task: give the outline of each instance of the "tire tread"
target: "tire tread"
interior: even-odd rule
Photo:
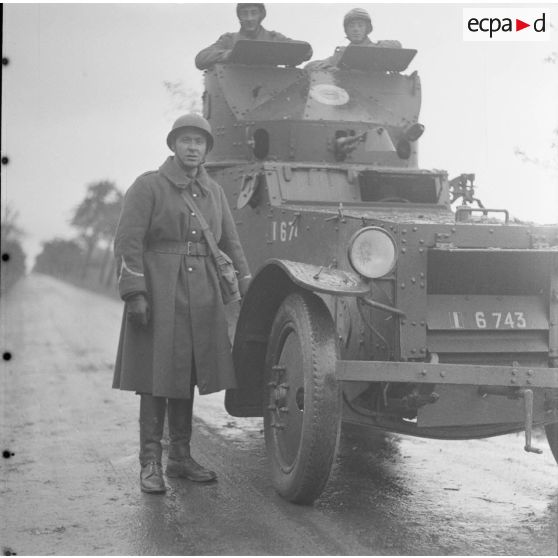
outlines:
[[[323,301],[313,294],[303,291],[289,295],[278,313],[278,318],[282,317],[282,308],[291,314],[302,313],[303,323],[308,322],[311,350],[311,370],[313,387],[312,394],[312,433],[307,441],[310,445],[302,450],[306,458],[303,463],[299,463],[294,466],[303,468],[297,473],[298,481],[294,486],[289,486],[287,490],[278,489],[281,495],[291,502],[301,504],[311,504],[322,492],[329,478],[336,452],[340,428],[340,400],[334,378],[324,372],[325,367],[337,358],[337,352],[335,338],[335,329],[328,311]],[[328,390],[333,390],[337,392],[334,396],[334,408],[327,404],[332,398]]]

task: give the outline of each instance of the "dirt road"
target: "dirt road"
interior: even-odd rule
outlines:
[[[541,456],[523,453],[521,435],[477,441],[439,442],[396,436],[369,438],[356,431],[345,431],[334,473],[322,497],[311,507],[297,507],[278,498],[269,483],[260,419],[235,419],[224,412],[221,394],[196,398],[194,454],[218,473],[220,482],[207,487],[171,478],[166,496],[144,495],[138,490],[137,427],[138,400],[134,394],[110,389],[122,304],[40,275],[32,275],[20,282],[2,303],[2,350],[12,352],[11,360],[2,362],[2,458],[0,536],[4,554],[173,555],[298,555],[302,554],[401,555],[433,554],[468,555],[556,555],[557,547],[558,470],[543,438],[535,440],[545,451]]]

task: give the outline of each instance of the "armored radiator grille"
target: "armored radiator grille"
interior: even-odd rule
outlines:
[[[486,251],[432,250],[428,256],[428,291],[427,344],[429,352],[438,354],[441,362],[461,363],[510,364],[515,361],[525,366],[544,366],[548,359],[549,341],[548,309],[549,305],[550,258],[545,254],[498,251]]]

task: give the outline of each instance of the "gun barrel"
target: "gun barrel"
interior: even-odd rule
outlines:
[[[339,149],[346,149],[355,145],[360,142],[365,140],[367,133],[368,132],[364,132],[360,134],[353,136],[344,136],[336,138],[336,144]]]

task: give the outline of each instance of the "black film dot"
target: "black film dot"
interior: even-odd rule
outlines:
[[[9,162],[9,157],[5,156],[4,156],[1,158],[1,162],[3,165],[7,165]]]
[[[8,262],[10,260],[10,256],[9,253],[3,253],[1,257],[2,261],[4,262]]]
[[[7,361],[11,360],[12,356],[11,352],[7,351],[3,353],[3,360]]]
[[[6,66],[10,64],[9,58],[5,57],[3,57],[2,60],[2,65]]]
[[[12,452],[8,450],[3,450],[3,458],[8,459],[11,457],[13,457],[15,454]]]

